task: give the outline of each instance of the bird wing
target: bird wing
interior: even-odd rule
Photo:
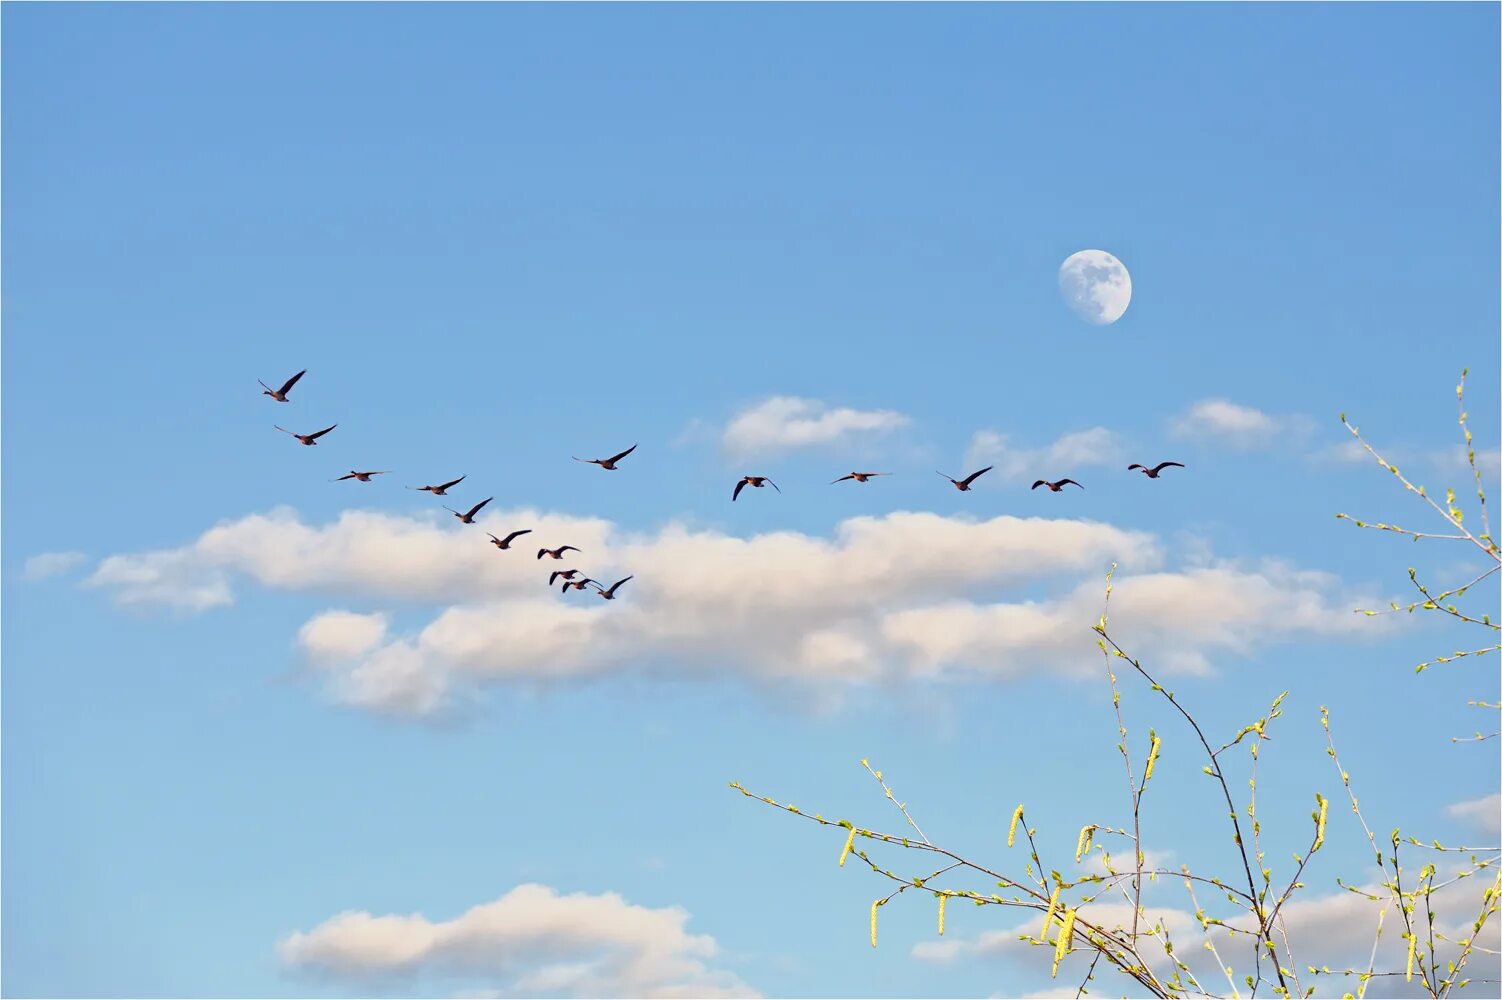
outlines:
[[[258,384],[262,385],[263,387],[268,393],[273,391],[270,386],[257,378]]]
[[[1146,467],[1140,464],[1135,463],[1128,466],[1128,471],[1140,469],[1146,471]]]
[[[339,477],[334,482],[342,481],[354,478],[357,478],[353,472],[351,474]]]
[[[309,439],[316,439],[328,433],[337,427],[337,423],[308,436]]]
[[[1079,482],[1067,478],[1058,482],[1058,486],[1062,486],[1068,484],[1072,484],[1082,489],[1084,488]]]
[[[633,578],[633,576],[629,576],[616,582],[609,588],[608,593],[612,594],[623,584]]]
[[[480,502],[470,509],[466,517],[471,518],[481,509],[493,499],[493,497]]]
[[[985,473],[991,470],[994,467],[987,467],[973,473],[964,480],[963,481],[964,484],[968,485]]]
[[[582,551],[579,549],[571,545],[565,545],[555,550],[560,557],[563,552],[572,550],[573,551]]]
[[[849,480],[855,478],[854,474],[848,474],[830,482],[833,484],[843,481]]]
[[[1166,461],[1159,464],[1153,471],[1156,473],[1160,472],[1165,468],[1170,466],[1175,467],[1186,468],[1186,466],[1182,463],[1171,461]]]
[[[536,557],[539,561],[542,557],[550,551],[545,548],[541,548],[538,552]]]
[[[306,369],[299,372],[288,380],[281,388],[279,392],[284,395],[291,389],[306,372]]]
[[[505,539],[503,544],[509,544],[510,542],[524,534],[531,533],[532,529],[525,529],[511,532]]]
[[[1049,485],[1043,480],[1038,480],[1032,485],[1031,489],[1035,490],[1038,486]]]
[[[550,575],[549,582],[549,586],[553,585],[557,580],[560,575],[562,575],[561,571],[553,571]]]
[[[732,499],[733,503],[738,498],[739,494],[745,487],[747,483],[747,479],[742,478],[736,485],[733,492]]]
[[[460,517],[464,516],[457,511],[444,505],[442,508],[452,513],[456,516]]]
[[[275,429],[276,429],[284,433],[287,433],[295,437],[299,436],[294,433],[284,428],[282,428],[278,425],[274,425]]]
[[[952,483],[956,483],[957,481],[943,473],[936,470],[936,474],[937,474],[944,478]]]
[[[464,480],[467,476],[462,476],[457,479],[440,485],[435,488],[442,490],[446,490],[456,485]]]
[[[769,478],[764,479],[768,484],[773,486],[774,490],[780,493],[780,489],[775,482],[774,482]]]
[[[634,443],[631,447],[620,453],[609,458],[608,460],[611,464],[617,462],[632,453],[638,445]]]

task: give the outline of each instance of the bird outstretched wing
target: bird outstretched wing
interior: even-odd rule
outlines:
[[[293,376],[283,385],[279,391],[283,395],[290,391],[295,384],[301,379],[306,372],[306,368]]]
[[[736,484],[732,496],[733,503],[737,499],[740,493],[745,487],[747,483],[747,480],[743,478]]]
[[[610,457],[607,461],[613,464],[618,461],[631,454],[636,448],[638,444],[633,444],[631,447],[620,453]]]

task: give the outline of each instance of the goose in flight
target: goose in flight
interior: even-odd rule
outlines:
[[[780,488],[767,477],[746,475],[735,486],[732,497],[732,501],[736,500],[745,486],[749,485],[755,488],[763,488],[768,484],[780,493]]]
[[[614,600],[616,590],[626,582],[633,578],[633,576],[629,576],[616,582],[609,589],[600,588],[598,584],[595,585],[598,592],[601,597],[607,600]]]
[[[1171,461],[1166,461],[1158,464],[1157,466],[1150,468],[1140,464],[1133,464],[1128,467],[1129,470],[1140,470],[1149,478],[1154,479],[1158,478],[1164,469],[1168,467],[1172,467],[1187,468],[1182,463]]]
[[[289,379],[278,389],[274,390],[263,382],[258,381],[263,387],[263,395],[267,395],[277,402],[288,402],[287,394],[306,372],[306,368]]]
[[[556,560],[561,560],[564,552],[572,550],[577,552],[582,550],[570,545],[565,545],[555,549],[542,548],[538,550],[537,559],[540,560],[546,555]]]
[[[962,480],[956,480],[940,472],[936,474],[950,481],[958,491],[969,491],[974,481],[993,468],[989,466],[973,473]]]
[[[577,569],[555,570],[550,574],[549,583],[550,588],[560,577],[567,581],[572,581],[579,573]]]
[[[849,480],[853,480],[859,483],[865,483],[874,477],[891,475],[890,473],[868,472],[852,472],[831,482],[831,484]]]
[[[1045,486],[1051,491],[1057,493],[1062,491],[1063,487],[1067,484],[1072,484],[1082,489],[1082,485],[1071,479],[1066,478],[1055,482],[1040,480],[1036,481],[1031,488],[1034,490],[1040,486]]]
[[[457,479],[438,485],[427,485],[408,489],[413,489],[419,491],[427,491],[436,496],[442,496],[447,495],[446,491],[464,480],[467,476],[462,476]]]
[[[375,475],[388,474],[390,470],[370,471],[362,472],[351,470],[349,474],[339,477],[332,481],[336,482],[354,479],[360,482],[370,482]]]
[[[594,459],[590,460],[580,459],[575,456],[573,460],[589,464],[595,464],[599,466],[603,469],[613,471],[617,469],[616,463],[623,459],[634,451],[638,445],[634,444],[624,451],[605,459]]]
[[[293,432],[274,424],[276,429],[295,437],[305,446],[313,446],[317,444],[317,439],[333,430],[338,425],[336,424],[314,433],[304,435]]]
[[[444,509],[448,510],[452,513],[459,519],[461,523],[468,524],[474,523],[474,516],[486,505],[494,498],[492,497],[480,502],[472,507],[468,512],[462,513],[446,507]]]
[[[492,544],[499,549],[504,550],[509,549],[511,542],[520,536],[531,532],[532,529],[524,529],[512,532],[504,538],[499,538],[493,534],[488,533]]]
[[[588,584],[595,584],[598,588],[598,584],[590,578],[584,578],[576,581],[565,578],[561,585],[560,592],[565,593],[571,588],[578,590],[583,590]]]

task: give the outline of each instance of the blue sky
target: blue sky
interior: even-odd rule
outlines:
[[[1342,410],[1430,490],[1459,479],[1452,388],[1463,366],[1487,477],[1496,481],[1498,331],[1497,10],[1487,5],[1044,6],[32,5],[4,8],[4,973],[8,995],[244,996],[547,991],[526,961],[475,971],[438,948],[407,972],[354,976],[329,922],[345,910],[446,921],[506,897],[518,913],[561,894],[560,927],[597,905],[610,926],[658,926],[611,903],[648,908],[671,943],[634,982],[607,961],[577,991],[743,988],[771,995],[1015,995],[1052,986],[1039,959],[996,948],[945,961],[913,950],[934,938],[932,904],[903,898],[883,909],[881,948],[866,940],[875,876],[835,867],[840,839],[740,799],[727,781],[878,828],[901,824],[857,760],[883,767],[931,837],[997,859],[1016,802],[1062,856],[1083,824],[1125,817],[1108,687],[1086,648],[1106,568],[1121,561],[1119,624],[1215,731],[1230,733],[1291,688],[1261,775],[1274,859],[1305,847],[1313,792],[1337,796],[1317,717],[1326,704],[1373,824],[1458,842],[1497,835],[1446,808],[1497,793],[1496,744],[1450,744],[1481,726],[1466,698],[1496,700],[1495,674],[1465,663],[1415,676],[1411,665],[1474,639],[1444,626],[1348,618],[1362,601],[1402,595],[1407,565],[1452,581],[1478,563],[1461,550],[1357,533],[1336,511],[1422,523],[1428,514],[1376,467],[1348,460]],[[410,486],[463,475],[463,503],[495,495],[493,524],[591,540],[580,568],[637,575],[616,604],[543,592],[531,551],[496,553]],[[1197,868],[1228,868],[1224,836],[1183,820],[1210,801],[1184,731],[1136,684],[1123,699],[1138,744],[1151,724],[1165,739],[1154,846]],[[1085,247],[1110,251],[1132,271],[1132,306],[1110,327],[1085,324],[1059,300],[1058,264]],[[1360,830],[1342,808],[1306,881],[1315,899],[1366,873]],[[1008,914],[952,909],[946,942],[1015,926]],[[967,495],[941,482],[972,459],[998,467]],[[1150,483],[1123,466],[1169,457],[1189,464]],[[642,443],[616,474],[572,463]],[[861,464],[895,474],[865,486],[827,481]],[[728,494],[746,472],[771,475],[784,490]],[[315,450],[276,433],[340,423]],[[397,470],[370,485],[327,481],[353,467]],[[257,393],[307,367],[287,406]],[[1087,489],[1055,496],[1026,484],[1068,474]],[[740,453],[724,437],[738,417],[756,429]],[[570,937],[563,958],[599,957]]]

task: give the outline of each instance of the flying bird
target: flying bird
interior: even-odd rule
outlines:
[[[565,579],[561,585],[560,592],[566,593],[569,588],[579,590],[583,590],[588,584],[594,584],[598,587],[597,583],[591,579],[585,578],[576,581]]]
[[[353,479],[363,482],[370,482],[372,478],[377,475],[389,473],[390,470],[371,471],[361,472],[352,470],[349,474],[331,481],[338,482]]]
[[[572,581],[579,573],[577,569],[555,570],[550,574],[549,583],[550,587],[561,577],[567,581]]]
[[[892,475],[890,473],[868,472],[852,472],[831,482],[831,484],[849,480],[853,480],[859,483],[866,483],[872,477]]]
[[[1158,478],[1163,470],[1168,467],[1172,467],[1187,468],[1182,463],[1171,461],[1160,462],[1157,466],[1151,468],[1138,464],[1133,464],[1128,467],[1129,470],[1140,470],[1149,478],[1154,479]]]
[[[1066,478],[1056,482],[1051,482],[1044,480],[1039,480],[1035,482],[1031,488],[1034,490],[1040,486],[1045,486],[1051,491],[1057,493],[1062,491],[1063,487],[1067,484],[1072,484],[1082,489],[1084,487],[1074,480]]]
[[[510,543],[520,536],[531,532],[532,529],[525,529],[512,532],[503,539],[498,537],[491,533],[487,533],[491,539],[491,543],[499,549],[505,550],[510,548]]]
[[[556,560],[560,560],[564,552],[570,550],[578,552],[582,550],[570,545],[565,545],[555,549],[540,548],[536,558],[540,560],[546,555]]]
[[[973,473],[962,480],[956,480],[940,472],[936,474],[950,481],[958,491],[969,491],[974,481],[986,472],[990,471],[993,467],[987,467]]]
[[[616,463],[632,453],[638,445],[634,444],[624,451],[605,459],[594,459],[590,460],[580,459],[575,456],[573,460],[589,464],[595,464],[599,466],[603,469],[613,471],[617,469]]]
[[[409,488],[419,491],[427,491],[432,493],[436,496],[445,496],[447,490],[461,482],[467,477],[462,476],[457,479],[438,485],[426,485],[421,487]]]
[[[306,372],[305,368],[289,379],[278,389],[274,390],[258,379],[258,383],[262,385],[264,390],[263,395],[268,395],[276,402],[288,402],[287,394]]]
[[[596,588],[601,597],[607,600],[615,600],[615,591],[626,582],[633,578],[633,576],[629,576],[616,582],[608,589],[601,588],[596,583]]]
[[[338,425],[336,424],[317,432],[310,434],[298,434],[276,425],[276,429],[295,437],[305,446],[313,446],[317,444],[317,439],[333,430]]]
[[[736,485],[731,499],[735,501],[745,486],[749,485],[755,488],[763,488],[768,484],[780,493],[780,488],[767,477],[746,475]]]
[[[472,507],[468,512],[462,513],[446,507],[444,509],[448,510],[452,513],[459,519],[461,523],[468,524],[474,523],[473,519],[475,514],[493,499],[493,497],[480,502]]]

